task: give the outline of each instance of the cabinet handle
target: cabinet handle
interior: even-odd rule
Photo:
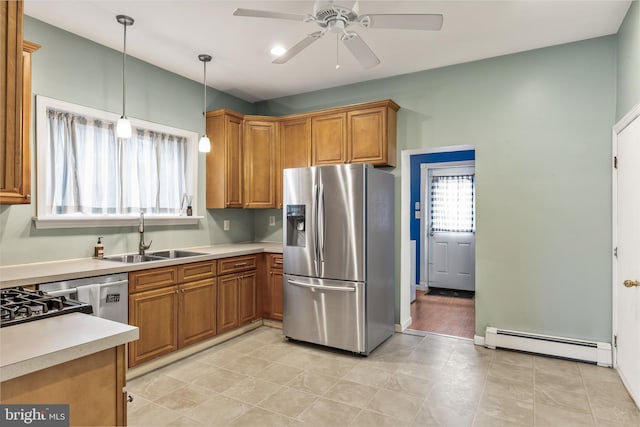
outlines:
[[[249,263],[245,262],[243,263],[238,263],[234,264],[234,267],[237,267],[249,265],[247,264]]]

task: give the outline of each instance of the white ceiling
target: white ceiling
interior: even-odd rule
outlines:
[[[116,14],[125,14],[135,18],[135,24],[127,29],[127,53],[135,57],[201,83],[204,69],[196,56],[201,53],[211,54],[214,61],[207,66],[207,85],[249,101],[257,101],[423,70],[617,33],[631,1],[602,0],[500,1],[433,1],[429,0],[407,1],[360,0],[360,13],[438,13],[444,15],[444,24],[440,32],[354,28],[382,61],[378,66],[364,71],[344,47],[339,50],[340,69],[336,70],[336,37],[329,33],[284,65],[271,64],[274,57],[268,52],[275,43],[290,47],[318,28],[312,23],[232,16],[237,7],[303,14],[312,13],[314,1],[292,1],[146,0],[126,1],[104,0],[25,0],[25,14],[117,50],[122,51],[123,27],[115,19]],[[46,46],[46,40],[36,41]]]

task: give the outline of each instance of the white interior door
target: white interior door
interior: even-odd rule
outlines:
[[[423,221],[425,225],[425,235],[427,254],[427,283],[429,287],[474,291],[475,287],[475,180],[474,167],[457,167],[429,168],[427,184],[423,198],[427,204],[427,214]]]
[[[614,149],[617,154],[617,168],[614,172],[614,194],[617,200],[614,201],[614,237],[617,250],[617,258],[614,264],[613,287],[614,315],[614,333],[617,342],[616,355],[616,366],[623,381],[636,403],[640,408],[640,105],[614,128]]]

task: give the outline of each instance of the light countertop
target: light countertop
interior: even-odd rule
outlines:
[[[139,338],[139,331],[137,327],[116,322],[81,313],[67,314],[6,327],[0,328],[0,381],[5,381],[91,354],[121,345]]]
[[[132,264],[91,258],[5,266],[0,267],[0,288],[4,288],[28,285],[86,277],[126,272],[195,262],[264,252],[277,253],[282,253],[282,243],[248,243],[230,244],[188,248],[179,248],[186,250],[204,253],[205,255]]]

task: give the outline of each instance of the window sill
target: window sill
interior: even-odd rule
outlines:
[[[136,226],[139,224],[139,216],[118,217],[102,216],[96,217],[54,218],[43,218],[33,217],[33,221],[35,225],[36,229],[77,228],[113,227]],[[149,226],[160,225],[192,225],[196,224],[205,217],[199,216],[153,216],[149,215],[144,218],[145,225]]]

